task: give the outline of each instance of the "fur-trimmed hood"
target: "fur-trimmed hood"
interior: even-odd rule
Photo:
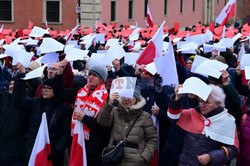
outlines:
[[[121,102],[121,98],[117,101],[119,101],[118,108],[119,116],[122,120],[123,119],[128,122],[129,121],[133,119],[139,115],[141,114],[143,108],[146,103],[146,100],[141,96],[140,96],[136,104],[131,106],[128,111],[127,109],[126,109]]]

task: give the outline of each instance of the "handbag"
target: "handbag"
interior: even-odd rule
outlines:
[[[120,163],[121,159],[123,158],[124,152],[124,146],[127,140],[127,138],[129,134],[135,123],[139,117],[138,115],[137,117],[131,126],[129,130],[126,135],[126,136],[123,141],[120,141],[116,146],[109,148],[105,147],[102,152],[102,161],[104,165],[108,166],[112,166],[117,164]]]

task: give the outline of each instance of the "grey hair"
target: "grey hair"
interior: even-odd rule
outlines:
[[[208,86],[212,88],[212,90],[209,96],[211,96],[214,102],[220,102],[220,106],[223,107],[225,107],[225,100],[226,96],[222,89],[223,88],[221,88],[218,86],[211,84]]]

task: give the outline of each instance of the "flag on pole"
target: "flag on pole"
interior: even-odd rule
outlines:
[[[77,24],[75,28],[73,29],[72,30],[67,37],[66,41],[66,45],[70,39],[71,41],[71,39],[73,36],[79,25]]]
[[[33,28],[34,24],[34,23],[29,20],[29,23],[28,28],[31,29]]]
[[[76,125],[73,132],[73,137],[70,156],[69,166],[87,166],[87,161],[85,147],[85,143],[83,129],[83,124],[79,121],[77,120],[75,125]]]
[[[217,23],[222,25],[222,26],[226,24],[226,23],[229,18],[234,16],[235,15],[236,1],[237,0],[230,0],[222,10],[219,16],[217,17],[216,22]]]
[[[45,25],[44,29],[46,29],[47,31],[48,27],[47,20],[45,21]]]
[[[46,115],[46,113],[43,113],[42,118],[42,119],[36,138],[35,143],[33,147],[31,155],[29,161],[28,166],[52,166],[52,162],[50,161],[48,161],[48,157],[51,153],[50,143],[48,129]]]
[[[147,25],[148,23],[149,27],[153,27],[154,25],[153,21],[152,16],[149,9],[149,5],[147,5]]]
[[[162,55],[163,49],[163,26],[165,23],[165,21],[164,21],[152,39],[148,44],[147,46],[136,62],[137,64],[142,65],[142,64],[146,65],[154,61],[153,59]]]

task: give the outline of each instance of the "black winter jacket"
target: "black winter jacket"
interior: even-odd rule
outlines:
[[[11,96],[8,92],[6,93],[0,93],[0,146],[0,160],[17,161],[21,161],[23,157],[22,154],[23,154],[24,136],[25,133],[27,129],[27,123],[28,115],[23,112],[22,112],[14,107],[12,99],[12,94]]]
[[[28,129],[25,135],[25,153],[26,161],[29,156],[32,150],[41,121],[43,112],[46,112],[48,127],[52,154],[59,154],[63,157],[64,151],[70,139],[70,124],[71,120],[70,111],[67,105],[54,98],[50,99],[51,100],[40,98],[35,98],[23,97],[25,88],[25,82],[19,79],[15,83],[13,94],[13,102],[16,107],[24,112],[27,112],[29,115],[28,125]],[[53,158],[52,161],[53,163]]]

